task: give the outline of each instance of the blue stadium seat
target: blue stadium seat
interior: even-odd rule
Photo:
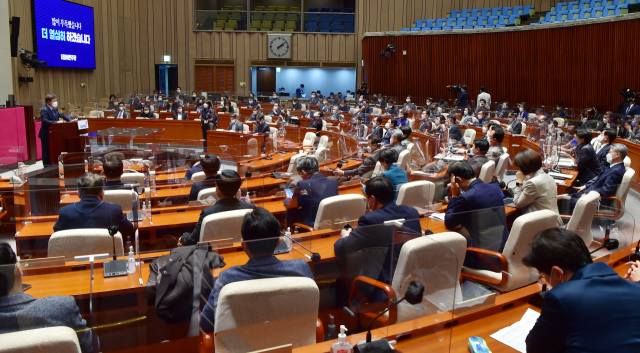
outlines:
[[[411,28],[411,31],[419,31],[422,29],[419,27],[415,27]]]
[[[569,11],[568,20],[571,21],[579,20],[580,18],[580,11],[582,10],[577,9],[575,10],[571,10]]]
[[[331,15],[329,14],[321,14],[319,17],[319,21],[324,22],[330,22],[331,20]]]
[[[509,17],[509,24],[512,25],[520,25],[520,17],[516,15],[512,15],[510,16]]]
[[[482,8],[481,16],[485,16],[486,17],[490,16],[491,8],[484,8],[483,10]]]
[[[504,10],[500,7],[496,8],[493,8],[492,11],[492,15],[495,16],[501,16],[503,15],[502,10]]]
[[[467,26],[476,26],[478,21],[478,18],[476,17],[468,17],[467,20]]]
[[[346,13],[352,13],[354,12],[352,8],[345,8],[344,11]]]
[[[591,18],[592,10],[594,9],[590,9],[590,8],[588,9],[584,9],[580,10],[580,19],[587,19]]]
[[[462,17],[458,18],[457,17],[456,26],[458,27],[462,27],[466,26],[467,19],[465,18],[460,18]]]
[[[527,6],[524,6],[523,13],[524,11],[524,15],[528,15],[531,16],[535,14],[535,7],[531,5]]]
[[[446,26],[442,27],[442,30],[452,30],[452,27],[450,26]]]
[[[331,20],[332,24],[334,22],[342,22],[343,19],[342,15],[337,14],[333,14],[332,16],[331,14]]]
[[[558,23],[567,21],[569,17],[569,11],[557,11],[556,19],[554,22],[554,23]]]
[[[461,11],[459,10],[455,10],[451,12],[451,17],[456,18],[461,17]]]
[[[630,6],[627,4],[623,4],[625,5],[617,5],[615,13],[615,15],[619,15],[628,14],[629,12],[628,7]]]
[[[318,12],[318,8],[316,7],[312,7],[308,9],[308,12]]]
[[[488,24],[492,25],[496,25],[499,24],[499,17],[495,16],[488,16],[487,20]]]
[[[319,24],[318,31],[321,32],[330,32],[331,28],[331,26],[329,22],[320,22]]]
[[[320,9],[320,12],[331,12],[331,9],[327,7],[324,7]]]
[[[554,23],[556,22],[558,12],[557,11],[555,12],[548,12],[545,17],[544,21],[540,21],[539,23],[541,24]]]
[[[343,28],[343,32],[346,33],[355,33],[355,29],[354,24],[353,22],[348,23],[346,21]]]
[[[462,10],[461,12],[461,16],[459,17],[463,17],[466,18],[471,17],[471,10],[469,9],[465,10]]]
[[[355,16],[353,15],[344,15],[344,22],[345,24],[350,23],[354,23],[355,21]]]
[[[445,26],[450,27],[456,26],[457,18],[452,18],[452,17],[447,19]]]
[[[437,19],[436,24],[435,26],[437,27],[441,27],[445,26],[446,20],[447,19]]]
[[[401,28],[401,32],[406,32],[412,30],[409,28]]]
[[[422,19],[421,20],[417,20],[416,25],[418,27],[425,27],[426,25],[426,20]],[[346,23],[346,18],[345,21]]]
[[[513,13],[513,8],[511,7],[503,7],[502,12],[503,15],[512,15]]]
[[[513,15],[515,15],[520,16],[524,14],[524,7],[522,6],[517,6],[513,7]]]
[[[342,9],[340,8],[332,8],[332,12],[336,12],[338,13],[342,12]]]
[[[590,9],[591,7],[591,0],[581,0],[580,3],[579,9]]]
[[[435,24],[436,20],[434,19],[428,19],[426,22],[426,27],[430,27],[430,28],[435,26]]]
[[[556,12],[559,11],[564,11],[568,10],[568,2],[562,2],[564,3],[560,3],[556,4]]]
[[[508,16],[500,16],[498,19],[498,23],[502,25],[513,25],[516,23],[510,23],[510,17]]]
[[[319,16],[316,14],[309,14],[308,17],[308,21],[311,22],[318,22]]]
[[[604,15],[604,8],[602,7],[596,7],[594,8],[593,9],[591,15],[592,18],[596,18],[601,17]]]
[[[592,0],[590,8],[594,8],[603,7],[603,1],[601,0]]]
[[[568,11],[575,10],[579,9],[579,1],[571,1],[573,2],[569,2],[568,5],[567,9]]]
[[[482,9],[475,9],[471,10],[471,17],[478,17],[482,16]]]
[[[306,26],[306,30],[309,32],[317,32],[318,30],[318,26],[317,22],[308,22]],[[408,27],[407,30],[409,30]]]
[[[477,20],[477,25],[486,26],[490,24],[487,17],[480,16]]]
[[[607,6],[605,7],[603,12],[603,16],[614,16],[616,11],[616,6],[614,5],[610,6]]]

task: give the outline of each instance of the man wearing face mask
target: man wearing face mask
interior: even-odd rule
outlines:
[[[282,112],[279,106],[279,103],[274,103],[272,110],[269,113],[269,115],[274,116],[281,116],[282,114]]]
[[[259,117],[264,116],[259,105],[253,107],[253,114],[246,120],[250,122],[253,121],[257,121]]]
[[[631,96],[633,97],[630,97],[627,104],[624,108],[623,113],[622,120],[631,120],[634,115],[636,115],[640,114],[640,108],[639,106],[635,104],[636,96]]]
[[[479,111],[477,117],[479,126],[483,126],[485,122],[488,122],[489,120],[488,112],[486,111],[481,111],[483,110]]]
[[[482,99],[483,100],[485,101],[485,105],[490,111],[492,101],[491,100],[491,96],[490,94],[486,92],[486,86],[482,85],[480,88],[481,93],[477,95],[477,100],[479,103]]]
[[[610,163],[607,160],[607,156],[609,153],[611,146],[611,144],[615,141],[616,137],[616,132],[611,129],[604,129],[601,133],[597,138],[600,143],[600,146],[596,153],[599,162],[602,170],[606,170],[609,166]]]
[[[140,105],[140,100],[136,95],[135,93],[132,93],[130,97],[130,99],[128,103],[129,105],[136,106]]]
[[[377,99],[375,102],[375,106],[381,109],[386,109],[387,105],[387,101],[384,99],[383,95],[379,93],[378,95],[377,93]]]
[[[155,114],[151,111],[150,106],[145,104],[145,105],[142,110],[138,116],[138,117],[150,119],[156,119],[156,118]]]
[[[577,186],[581,186],[586,184],[597,177],[601,172],[602,170],[595,151],[591,144],[592,134],[586,130],[578,130],[576,138],[579,144],[576,151],[576,159],[575,161],[577,166],[578,174],[575,184]]]
[[[115,118],[120,119],[130,119],[131,117],[129,112],[125,109],[125,105],[124,102],[119,102],[118,107],[118,108],[115,113]]]
[[[490,147],[487,153],[487,158],[493,161],[497,164],[499,159],[501,155],[505,153],[502,144],[504,137],[504,130],[499,125],[491,124],[488,131]]]
[[[326,113],[331,113],[333,108],[332,105],[330,105],[328,100],[327,99],[323,99],[322,105],[318,108],[318,111]]]
[[[374,118],[372,131],[371,132],[369,136],[371,136],[375,135],[379,137],[381,143],[384,132],[382,126],[381,127],[382,122],[382,118],[378,116]]]
[[[389,100],[386,111],[386,113],[393,117],[397,117],[399,112],[399,108],[395,105],[395,101],[393,100]]]
[[[360,108],[355,106],[354,110],[353,119],[358,122],[360,123],[364,123],[365,125],[369,125],[370,121],[370,119],[368,115]]]
[[[111,94],[109,98],[109,103],[107,109],[108,110],[113,110],[117,109],[118,101],[115,95]]]
[[[413,111],[417,110],[417,109],[416,105],[412,102],[412,98],[410,95],[406,97],[406,102],[403,106],[402,110],[407,111]]]
[[[246,107],[249,108],[254,108],[259,103],[255,99],[254,97],[250,96],[248,99]]]
[[[305,118],[310,118],[312,119],[314,115],[314,113],[311,109],[311,105],[307,105],[306,107],[306,111],[303,113],[302,117]]]
[[[331,112],[331,113],[328,118],[328,120],[342,121],[344,118],[340,112],[337,106],[333,106]]]
[[[207,131],[217,129],[220,119],[211,105],[212,105],[211,101],[207,101],[203,106],[203,110],[200,116],[201,122],[202,123],[201,128],[203,136],[203,145],[206,153],[207,141]]]
[[[609,167],[599,174],[596,179],[580,187],[575,188],[576,194],[572,195],[571,204],[571,212],[574,209],[578,199],[592,191],[595,191],[599,193],[601,197],[607,197],[614,196],[618,187],[621,183],[625,173],[626,169],[623,162],[628,153],[628,149],[625,145],[618,143],[614,143],[609,150],[609,152],[606,156],[606,160],[609,165]],[[611,201],[607,200],[601,200],[601,206],[611,206]]]
[[[367,138],[370,151],[370,155],[364,159],[363,163],[357,168],[349,170],[343,170],[336,168],[333,172],[334,175],[339,176],[360,176],[363,178],[371,178],[374,169],[378,160],[378,157],[380,150],[381,152],[380,145],[381,140],[379,136],[371,134]]]
[[[472,124],[473,120],[473,116],[470,113],[470,109],[468,108],[464,108],[463,113],[463,118],[461,119],[460,124],[461,126],[465,127]]]
[[[406,145],[401,143],[404,139],[404,135],[402,131],[401,131],[399,127],[397,130],[396,128],[390,138],[390,143],[391,149],[395,151],[398,155],[403,151],[406,149]]]
[[[162,95],[158,95],[158,98],[156,102],[153,106],[153,110],[156,112],[161,112],[159,111],[165,110],[165,103],[163,99]]]
[[[484,100],[480,100],[476,108],[475,113],[478,114],[478,112],[483,111],[487,111],[489,110],[486,105],[486,102]]]
[[[507,124],[507,131],[511,133],[511,134],[518,135],[522,133],[522,126],[521,119],[516,116],[514,116],[511,121]]]
[[[343,113],[347,113],[349,112],[351,107],[350,106],[346,104],[346,100],[342,99],[339,104],[338,109]]]
[[[488,183],[483,183],[482,180],[476,178],[473,168],[467,161],[459,161],[450,165],[447,174],[450,184],[451,195],[445,213],[445,225],[447,229],[454,229],[459,226],[465,229],[468,235],[467,246],[498,252],[502,251],[509,235],[502,191],[499,186]],[[465,256],[464,265],[477,269],[483,269],[488,266],[474,256]],[[483,220],[483,227],[479,227],[477,223],[479,219]]]
[[[322,118],[321,115],[324,115],[320,112],[319,112],[315,114],[314,115],[311,121],[308,126],[310,128],[315,128],[317,132],[318,131],[322,130],[323,124]]]
[[[183,102],[186,100],[186,96],[182,93],[181,87],[177,87],[175,93],[174,99],[177,100],[179,100]]]
[[[640,340],[640,316],[636,310],[632,310],[640,300],[638,285],[623,278],[604,262],[593,263],[589,250],[582,239],[573,232],[560,228],[552,228],[543,231],[533,238],[530,249],[521,262],[526,266],[537,269],[548,285],[548,289],[545,294],[540,316],[526,338],[526,352],[531,353],[564,352],[609,352],[624,353],[637,352],[638,344]]]
[[[190,102],[191,102],[195,103],[198,99],[197,92],[195,91],[193,91],[191,97]]]
[[[445,108],[449,108],[449,105],[447,101],[445,100],[443,95],[441,95],[440,98],[439,102],[437,103],[438,107]]]
[[[426,108],[423,108],[421,112],[420,123],[418,129],[418,130],[423,133],[430,133],[433,128],[433,124],[431,120],[430,118],[429,120],[429,115]]]
[[[308,105],[318,105],[319,101],[319,97],[318,99],[316,92],[312,92],[311,95],[311,97],[308,102]]]
[[[202,113],[203,109],[204,109],[203,104],[204,106],[204,101],[202,99],[198,99],[194,110],[193,112],[200,113]]]
[[[173,113],[173,119],[176,120],[189,120],[189,118],[187,112],[185,112],[182,106],[177,106],[176,112]]]
[[[272,104],[278,103],[279,104],[280,102],[280,98],[279,100],[278,96],[276,92],[273,92],[272,95],[270,102]]]
[[[509,102],[505,101],[500,106],[501,108],[499,116],[498,114],[498,119],[502,119],[506,118],[509,114],[513,112],[513,111],[509,106]]]
[[[562,102],[558,102],[556,106],[556,111],[553,112],[552,117],[556,117],[565,119],[567,118],[567,114],[565,110],[564,109],[563,104]]]
[[[395,131],[397,124],[397,123],[396,119],[390,118],[386,124],[385,123],[385,127],[387,131],[385,135],[383,136],[382,141],[382,145],[383,147],[387,147],[391,145],[390,141],[394,131]]]
[[[640,115],[636,115],[633,120],[632,123],[632,130],[630,131],[629,138],[630,141],[636,143],[640,140]]]
[[[596,130],[601,132],[602,131],[606,128],[617,130],[617,126],[613,120],[613,114],[611,111],[607,111],[604,116],[602,122],[597,126]]]
[[[49,142],[49,127],[53,124],[58,123],[59,119],[62,119],[68,122],[72,121],[69,117],[57,110],[58,105],[57,98],[54,94],[48,94],[45,98],[46,106],[42,108],[40,112],[41,122],[41,128],[38,135],[41,141],[43,166],[47,166],[51,165]]]

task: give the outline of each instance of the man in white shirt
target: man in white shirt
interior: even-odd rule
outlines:
[[[490,94],[486,93],[486,86],[482,85],[480,88],[481,93],[479,94],[477,98],[477,102],[480,102],[481,99],[484,99],[486,103],[486,107],[490,110],[491,110],[491,98]]]
[[[125,109],[125,105],[122,101],[118,103],[118,108],[115,112],[115,118],[120,119],[130,119],[131,117],[129,112]]]

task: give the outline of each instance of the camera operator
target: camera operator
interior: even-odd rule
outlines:
[[[464,108],[469,106],[469,95],[467,91],[467,86],[465,85],[461,85],[460,88],[461,92],[460,96],[457,100],[455,105],[459,108]]]

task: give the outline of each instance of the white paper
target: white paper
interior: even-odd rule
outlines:
[[[433,213],[428,216],[431,218],[440,221],[444,222],[445,218],[445,213]]]
[[[540,314],[534,310],[528,309],[521,320],[508,327],[504,328],[489,336],[498,341],[523,353],[526,353],[526,338],[536,322]]]

